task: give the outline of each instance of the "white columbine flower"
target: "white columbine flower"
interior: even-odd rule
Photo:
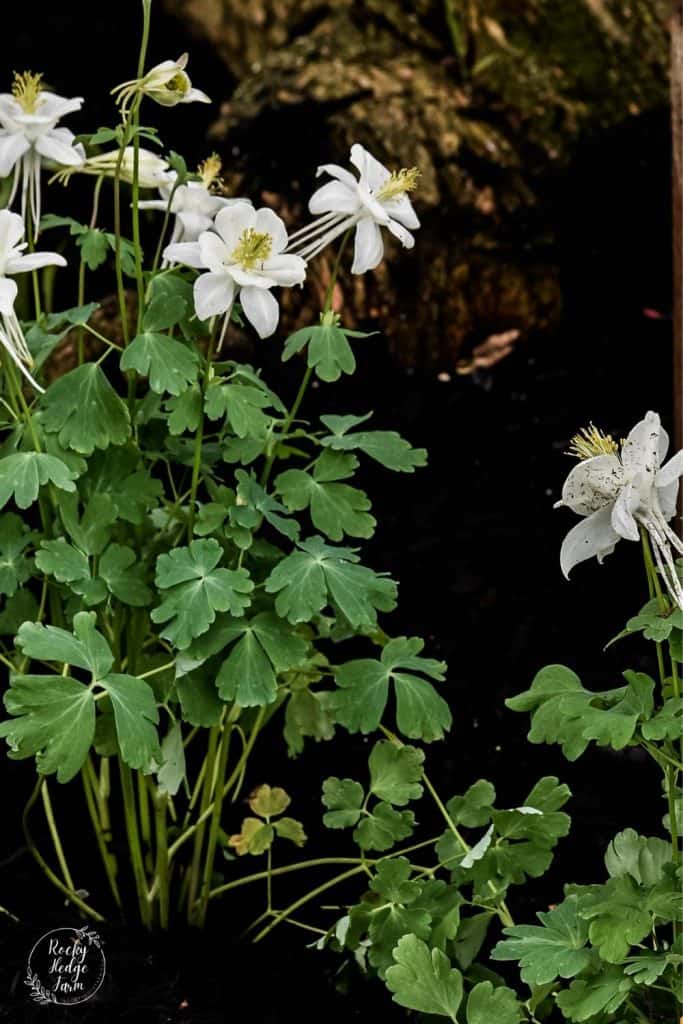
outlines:
[[[0,210],[0,342],[21,372],[39,392],[43,390],[32,377],[28,369],[33,361],[17,317],[14,311],[14,303],[17,293],[17,284],[7,276],[34,270],[48,265],[65,266],[66,262],[62,256],[54,252],[24,253],[27,243],[21,241],[24,234],[24,224],[20,216],[7,210]]]
[[[112,95],[116,95],[116,102],[120,105],[122,113],[126,112],[136,94],[146,95],[161,105],[170,107],[182,103],[196,102],[211,103],[210,98],[202,91],[192,87],[191,81],[185,70],[188,60],[188,54],[184,53],[176,61],[166,60],[153,67],[140,78],[121,83],[112,90]]]
[[[223,314],[225,318],[219,346],[222,342],[234,301],[238,295],[242,310],[261,338],[269,337],[276,329],[279,318],[279,306],[269,289],[278,286],[291,286],[304,283],[306,271],[305,263],[299,256],[285,253],[288,237],[284,222],[268,207],[256,210],[247,202],[239,201],[220,211],[216,216],[213,230],[201,233],[197,242],[174,243],[166,247],[163,257],[170,262],[176,262],[207,271],[197,278],[194,285],[194,302],[197,315],[202,321]]]
[[[560,557],[562,569],[566,577],[576,564],[594,556],[600,561],[612,552],[619,539],[640,540],[639,525],[647,530],[659,571],[674,601],[683,608],[683,594],[671,548],[683,555],[683,544],[668,524],[676,512],[679,478],[683,473],[683,450],[662,465],[670,442],[657,413],[649,412],[632,430],[620,448],[613,439],[591,426],[574,439],[570,452],[583,460],[571,470],[563,487],[562,499],[555,507],[564,505],[585,518],[570,531],[563,542]]]
[[[43,89],[41,74],[26,73],[14,75],[11,94],[0,94],[0,177],[7,177],[13,170],[14,174],[8,206],[12,204],[21,181],[21,210],[24,221],[29,209],[36,234],[40,219],[40,178],[41,164],[46,160],[62,165],[74,166],[83,163],[83,150],[74,146],[74,134],[67,129],[55,126],[64,115],[80,109],[83,98],[65,99]]]
[[[116,149],[86,158],[80,166],[62,169],[53,177],[65,185],[73,173],[83,173],[96,176],[115,177],[120,150]],[[141,147],[138,156],[138,183],[141,188],[157,188],[159,184],[170,172],[168,162],[154,153]],[[133,180],[134,170],[134,146],[124,147],[119,179],[130,184]],[[78,146],[84,153],[83,146]]]
[[[211,230],[217,213],[224,207],[240,202],[250,202],[244,199],[227,198],[211,190],[216,186],[220,187],[221,161],[215,153],[198,166],[201,181],[189,181],[174,188],[176,177],[175,171],[159,175],[156,182],[161,198],[156,200],[146,200],[139,203],[140,208],[156,209],[165,212],[169,206],[170,198],[170,212],[175,215],[175,222],[169,245],[178,242],[196,242],[203,232]]]
[[[317,170],[317,176],[325,172],[334,179],[324,185],[314,193],[309,202],[310,213],[321,215],[317,219],[291,236],[290,248],[309,261],[332,241],[355,226],[355,243],[352,273],[361,274],[376,267],[384,256],[384,247],[381,228],[385,227],[407,248],[413,248],[414,239],[409,230],[421,226],[407,195],[416,188],[419,175],[417,168],[403,169],[392,173],[359,144],[351,146],[350,160],[360,173],[358,179],[349,171],[335,164],[322,165]]]

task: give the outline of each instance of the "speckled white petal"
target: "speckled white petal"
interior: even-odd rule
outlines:
[[[581,515],[589,515],[607,504],[616,500],[624,478],[623,468],[616,455],[599,455],[580,462],[570,472],[564,484],[562,492],[562,503]]]
[[[616,533],[622,538],[633,541],[639,541],[639,530],[634,514],[638,507],[640,498],[636,484],[628,482],[621,490],[613,506],[611,516],[611,524]]]
[[[662,466],[657,475],[656,480],[657,487],[666,487],[683,475],[683,450],[681,450]]]
[[[354,258],[351,270],[355,274],[362,274],[376,267],[383,258],[384,250],[380,229],[374,220],[369,217],[364,217],[357,223],[355,235]]]
[[[279,318],[279,308],[276,300],[272,294],[268,291],[247,286],[240,291],[240,303],[246,317],[253,326],[261,338],[266,338],[273,334],[277,326]]]
[[[200,320],[205,320],[228,311],[234,302],[235,290],[233,281],[228,273],[210,273],[199,275],[194,283],[193,290],[195,309]]]
[[[600,562],[609,554],[611,554],[620,538],[611,525],[612,505],[607,505],[578,523],[566,536],[561,547],[560,558],[561,569],[566,578],[577,564],[594,557]]]
[[[657,494],[663,516],[666,521],[670,521],[676,513],[679,487],[679,479],[677,478],[670,483],[657,489]]]
[[[653,483],[660,464],[660,445],[662,430],[659,415],[653,412],[648,412],[644,418],[635,425],[622,445],[621,459],[625,469],[631,473],[637,472],[644,474],[643,483]]]

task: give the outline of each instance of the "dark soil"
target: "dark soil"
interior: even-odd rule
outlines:
[[[571,787],[573,827],[547,877],[510,899],[513,914],[524,921],[560,897],[564,881],[601,881],[603,850],[615,832],[629,825],[651,834],[661,831],[657,775],[638,753],[593,751],[569,765],[556,748],[532,747],[526,741],[527,719],[505,710],[503,699],[527,687],[538,668],[552,660],[573,666],[591,689],[618,684],[622,670],[647,666],[635,640],[602,649],[645,599],[637,545],[621,544],[604,565],[581,565],[568,584],[559,573],[559,544],[574,517],[551,508],[571,463],[563,453],[576,429],[592,420],[620,438],[651,407],[670,424],[671,356],[667,113],[632,120],[587,145],[572,168],[547,185],[548,222],[553,228],[567,311],[557,337],[529,338],[489,375],[440,378],[395,368],[377,337],[364,342],[355,379],[313,392],[306,411],[375,412],[375,426],[395,429],[430,452],[429,468],[409,477],[372,469],[366,481],[380,526],[365,558],[376,569],[390,571],[401,583],[400,607],[388,625],[392,633],[423,636],[432,656],[445,658],[450,667],[447,691],[456,722],[449,738],[427,751],[431,774],[446,798],[484,775],[497,785],[501,805],[520,804],[538,776],[555,773]],[[306,949],[307,933],[283,926],[254,948],[235,938],[261,907],[218,901],[204,935],[175,926],[169,936],[149,937],[132,926],[100,926],[108,962],[106,982],[97,998],[74,1010],[40,1009],[28,1000],[23,981],[28,950],[44,931],[79,921],[40,874],[22,845],[19,816],[32,782],[29,765],[3,762],[0,776],[6,796],[0,859],[0,901],[21,917],[20,925],[1,924],[0,1021],[203,1022],[310,1020],[405,1020],[378,982],[367,982],[333,956]],[[273,729],[273,742],[264,742],[248,786],[269,779],[287,787],[312,839],[308,849],[324,852],[329,844],[320,826],[319,784],[326,774],[361,772],[368,744],[342,735],[290,762]],[[55,793],[73,868],[95,903],[105,905],[104,890],[77,785]],[[65,94],[89,91],[126,76],[115,68],[111,25],[95,25],[100,66],[85,62],[93,77]],[[54,19],[2,61],[4,68],[39,67],[35,48],[50,27],[70,50],[75,44]],[[275,341],[260,353],[277,391],[292,396],[300,368],[280,365]],[[190,156],[200,155],[208,117],[194,109],[181,113]],[[172,54],[189,46],[171,23],[163,36]],[[293,883],[280,889],[280,898],[302,891]],[[203,53],[214,77],[217,66]]]

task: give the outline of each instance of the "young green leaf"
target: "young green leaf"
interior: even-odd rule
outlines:
[[[154,596],[144,580],[144,569],[138,562],[138,558],[133,549],[123,545],[114,543],[109,545],[102,555],[99,564],[99,575],[106,585],[107,589],[119,600],[126,604],[136,607],[141,607],[151,604]]]
[[[592,959],[590,949],[586,948],[588,937],[588,925],[579,912],[578,897],[572,894],[554,909],[536,914],[542,925],[518,925],[504,929],[505,938],[496,945],[491,954],[491,958],[496,961],[519,960],[521,979],[531,986],[546,984],[558,978],[572,978],[590,965]]]
[[[570,669],[562,665],[550,665],[538,671],[529,690],[504,702],[513,711],[532,711],[532,724],[527,738],[533,743],[560,743],[565,757],[573,762],[585,751],[589,741],[584,735],[584,715],[595,695],[584,689],[578,676]]]
[[[590,887],[591,900],[588,905],[582,905],[582,916],[590,921],[589,930],[590,941],[597,949],[602,959],[610,963],[620,963],[628,954],[631,946],[641,942],[649,933],[652,927],[651,916],[645,904],[643,890],[628,874],[620,877],[612,878],[603,886]]]
[[[80,612],[73,617],[73,634],[59,627],[28,622],[23,623],[18,632],[17,642],[27,657],[37,660],[75,665],[90,672],[94,679],[101,680],[110,670],[114,661],[110,648],[105,639],[95,628],[96,616],[94,612]]]
[[[99,681],[106,690],[112,703],[119,749],[122,759],[131,767],[142,771],[147,774],[158,768],[161,758],[157,729],[158,715],[154,694],[148,683],[136,677],[123,674],[112,674]]]
[[[321,537],[315,536],[298,544],[298,549],[283,559],[273,570],[267,579],[265,587],[267,593],[278,593],[275,604],[277,613],[293,623],[309,621],[329,603],[337,607],[353,628],[376,625],[376,610],[389,611],[395,606],[396,584],[385,576],[375,573],[367,567],[356,564],[359,560],[353,549],[345,548],[334,548],[325,544]]]
[[[157,558],[156,584],[160,589],[168,591],[167,597],[150,615],[155,623],[169,623],[161,633],[180,650],[188,648],[192,640],[206,632],[214,621],[217,613],[228,611],[238,618],[249,605],[254,585],[245,569],[231,570],[217,567],[223,553],[220,544],[213,538],[192,541],[188,547],[178,548]]]
[[[385,980],[395,1002],[402,1006],[422,1013],[445,1017],[458,1024],[457,1015],[463,997],[463,982],[461,973],[452,967],[447,956],[438,949],[430,949],[426,943],[413,934],[407,934],[400,939],[393,952],[394,966],[387,967]]]
[[[261,388],[242,383],[226,383],[218,378],[210,383],[206,393],[205,410],[209,419],[214,420],[226,416],[235,434],[240,438],[264,438],[271,423],[271,417],[262,411],[272,405],[272,399],[269,393]]]
[[[50,483],[61,490],[69,492],[76,491],[74,481],[79,474],[68,468],[63,461],[55,456],[40,452],[17,452],[0,459],[0,508],[3,508],[12,496],[20,509],[27,509],[38,497],[40,487]]]
[[[428,742],[441,738],[451,724],[452,716],[447,704],[423,675],[438,681],[443,681],[446,667],[444,663],[419,656],[424,644],[421,639],[400,637],[390,641],[383,649],[380,660],[363,659],[346,663],[336,670],[335,675],[340,690],[335,696],[334,705],[338,719],[349,731],[368,733],[378,728],[388,701],[390,682],[395,689],[398,729],[406,736]]]
[[[610,876],[617,877],[628,875],[638,883],[648,886],[654,885],[663,878],[664,866],[671,862],[671,845],[660,838],[639,836],[635,830],[629,828],[617,834],[609,845],[605,854],[605,865]]]
[[[494,988],[493,984],[489,981],[482,981],[471,990],[467,1003],[466,1024],[514,1024],[527,1019],[526,1014],[520,1004],[514,991],[504,986]]]
[[[35,557],[36,565],[44,574],[53,576],[60,582],[71,583],[77,581],[90,579],[90,568],[87,556],[69,543],[63,537],[56,540],[42,540]]]
[[[322,801],[328,812],[323,815],[323,822],[326,827],[335,829],[355,826],[359,820],[364,797],[364,792],[362,786],[354,780],[331,777],[324,781]]]
[[[423,772],[424,752],[411,746],[397,746],[390,742],[382,740],[376,743],[369,757],[369,765],[371,782],[370,791],[378,798],[395,806],[401,806],[421,797],[423,791],[421,783]]]
[[[121,370],[125,372],[134,370],[144,377],[148,377],[150,386],[155,393],[162,394],[166,392],[175,396],[182,394],[197,378],[198,366],[197,352],[180,342],[161,334],[147,330],[134,338],[126,348],[121,357],[120,364]]]
[[[295,634],[288,624],[271,613],[263,612],[248,620],[233,620],[230,640],[240,637],[221,667],[216,680],[217,690],[224,701],[235,701],[240,707],[259,706],[272,703],[277,695],[276,673],[296,667],[306,656],[307,646],[304,640]]]
[[[95,727],[95,704],[92,692],[88,687],[68,676],[40,675],[19,675],[13,677],[4,697],[5,708],[14,718],[0,723],[0,737],[5,738],[17,757],[22,758],[36,754],[36,766],[40,774],[57,773],[58,782],[67,782],[77,774],[85,759],[93,740]]]
[[[339,481],[351,477],[358,463],[354,457],[326,450],[315,463],[312,473],[302,470],[293,469],[285,471],[276,478],[275,487],[290,511],[300,511],[309,507],[313,526],[332,540],[341,541],[345,535],[366,538],[373,535],[377,520],[368,514],[371,504],[365,493]]]
[[[12,513],[6,513],[0,517],[0,594],[11,597],[17,590],[31,576],[31,561],[25,554],[25,550],[34,539],[33,535],[18,516]]]
[[[97,448],[104,449],[112,445],[122,445],[130,436],[130,418],[128,407],[117,394],[97,363],[86,363],[54,381],[42,398],[43,422],[45,430],[49,433],[57,433],[61,445],[88,456]]]
[[[397,843],[409,837],[413,832],[415,821],[413,813],[409,811],[397,811],[388,803],[381,802],[375,806],[372,812],[362,816],[353,833],[354,841],[363,849],[370,849],[380,851],[386,851]]]
[[[591,1019],[598,1019],[602,1013],[613,1014],[625,1003],[633,984],[620,967],[613,967],[588,980],[577,980],[571,983],[568,989],[557,993],[557,1003],[565,1018],[578,1024]]]
[[[387,468],[398,472],[414,472],[415,468],[424,467],[427,462],[427,453],[425,449],[415,449],[395,431],[370,431],[346,433],[353,427],[362,423],[369,415],[361,417],[328,415],[321,416],[321,421],[332,433],[321,440],[322,445],[337,451],[347,451],[360,450]]]
[[[299,821],[289,817],[284,817],[273,822],[273,827],[277,835],[281,838],[287,839],[298,847],[303,847],[307,839],[303,826]]]

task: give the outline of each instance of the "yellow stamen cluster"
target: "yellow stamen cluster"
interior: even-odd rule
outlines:
[[[35,112],[38,99],[42,90],[42,74],[28,71],[21,73],[14,72],[11,90],[12,94],[15,99],[21,106],[25,113],[31,114]]]
[[[269,258],[272,250],[272,239],[269,233],[257,233],[254,228],[247,228],[242,233],[237,245],[232,254],[232,259],[246,270],[253,270],[257,264]]]
[[[215,152],[198,165],[198,173],[205,188],[211,190],[220,192],[224,191],[224,184],[220,174],[222,167],[222,162],[219,156]]]
[[[190,85],[188,77],[183,71],[178,71],[172,78],[165,83],[164,87],[169,91],[184,94],[188,91]]]
[[[599,455],[619,455],[619,445],[611,435],[604,433],[591,423],[588,427],[583,427],[572,439],[567,454],[575,457],[582,461]]]
[[[399,197],[401,195],[415,190],[421,173],[417,167],[403,168],[396,172],[393,172],[387,180],[378,190],[375,194],[375,198],[379,200],[386,200]]]

